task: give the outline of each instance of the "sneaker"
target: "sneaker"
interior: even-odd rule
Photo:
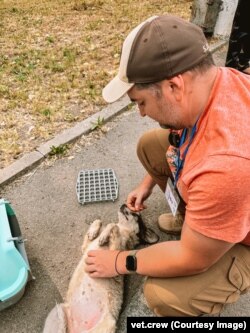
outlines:
[[[176,214],[176,216],[174,216],[170,213],[166,213],[159,216],[158,221],[158,226],[160,230],[166,233],[176,235],[180,235],[185,216],[179,213]]]

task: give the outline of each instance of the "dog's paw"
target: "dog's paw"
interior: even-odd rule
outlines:
[[[122,236],[119,227],[116,225],[112,230],[110,234],[109,243],[109,249],[112,250],[122,249]]]
[[[98,219],[94,221],[93,222],[90,227],[87,233],[87,236],[90,241],[91,241],[98,237],[102,224],[101,220]]]
[[[115,223],[111,223],[107,225],[104,229],[100,235],[99,240],[99,245],[102,246],[109,243],[111,235],[114,229],[118,229],[117,225]]]

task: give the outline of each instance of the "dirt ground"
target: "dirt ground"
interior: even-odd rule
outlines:
[[[63,130],[70,127],[100,110],[104,104],[100,91],[115,74],[118,66],[122,41],[129,31],[140,22],[148,17],[159,14],[170,13],[189,19],[190,15],[190,8],[192,1],[180,0],[135,1],[131,0],[46,0],[42,1],[32,0],[9,0],[0,2],[0,151],[0,169],[7,166],[27,152],[33,151],[37,146],[50,139]]]

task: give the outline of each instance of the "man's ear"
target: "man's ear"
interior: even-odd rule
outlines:
[[[169,100],[169,98],[173,98],[178,102],[180,102],[182,100],[183,96],[185,83],[182,75],[176,75],[178,76],[174,76],[173,78],[162,81],[162,89],[163,93],[166,93],[166,96]]]

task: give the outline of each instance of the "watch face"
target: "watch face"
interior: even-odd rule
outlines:
[[[135,256],[129,255],[126,258],[126,269],[130,271],[136,271],[137,267],[137,260]]]

